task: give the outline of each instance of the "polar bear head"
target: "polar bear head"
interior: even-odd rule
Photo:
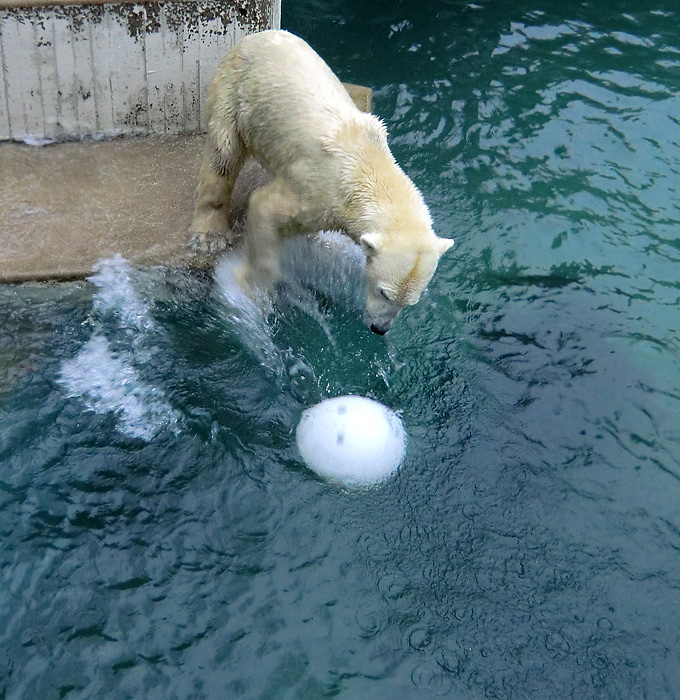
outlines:
[[[373,232],[363,234],[360,238],[361,247],[366,257],[366,312],[367,322],[373,332],[382,335],[386,333],[403,307],[417,304],[435,272],[439,259],[453,244],[453,240],[440,238],[432,234],[414,244],[409,238],[401,239]]]

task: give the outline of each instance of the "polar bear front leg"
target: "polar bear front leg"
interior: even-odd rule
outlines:
[[[212,136],[208,136],[202,164],[193,219],[190,229],[190,246],[193,251],[214,254],[227,248],[233,243],[229,220],[229,210],[231,195],[236,179],[245,159],[245,150],[237,134],[233,133],[231,138],[223,139],[221,148],[216,146]]]

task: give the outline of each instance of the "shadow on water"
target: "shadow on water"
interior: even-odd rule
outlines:
[[[675,699],[680,685],[676,615],[680,602],[680,522],[678,280],[678,11],[673,3],[626,2],[615,7],[588,3],[442,3],[434,10],[412,2],[382,4],[308,1],[283,6],[285,26],[309,39],[344,79],[373,86],[376,112],[386,121],[396,157],[425,193],[439,233],[457,239],[420,304],[406,311],[384,340],[366,331],[361,315],[361,260],[348,249],[328,260],[333,243],[297,241],[286,262],[288,286],[264,310],[239,298],[225,262],[212,277],[162,269],[133,271],[121,259],[104,263],[90,282],[76,285],[7,287],[0,290],[0,641],[0,697],[293,698],[481,698]],[[299,463],[292,437],[300,412],[323,397],[352,393],[370,395],[400,412],[409,435],[408,456],[397,475],[378,489],[347,491],[318,480]]]

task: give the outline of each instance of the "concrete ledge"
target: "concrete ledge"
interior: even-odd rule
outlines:
[[[0,144],[0,207],[3,211],[0,227],[0,282],[12,282],[40,279],[65,279],[87,276],[97,259],[119,253],[135,264],[184,264],[187,260],[185,244],[193,206],[193,198],[204,140],[202,136],[154,137],[85,143],[67,143],[39,148],[13,144]]]
[[[203,135],[126,138],[104,141],[69,142],[39,147],[0,142],[0,282],[82,278],[90,274],[92,266],[97,260],[118,253],[137,265],[199,266],[206,261],[192,259],[186,248],[187,235],[193,212],[194,199],[204,142]],[[269,176],[253,161],[240,176],[233,196],[232,221],[242,221],[250,192]],[[356,86],[347,87],[360,108],[370,109],[371,90]]]

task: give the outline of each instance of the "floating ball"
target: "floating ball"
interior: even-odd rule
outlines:
[[[393,411],[378,402],[368,398],[349,395],[325,400],[305,411],[302,416],[297,429],[296,437],[299,450],[307,466],[323,477],[348,485],[370,485],[386,479],[398,469],[405,455],[406,447],[406,434],[400,419]]]

